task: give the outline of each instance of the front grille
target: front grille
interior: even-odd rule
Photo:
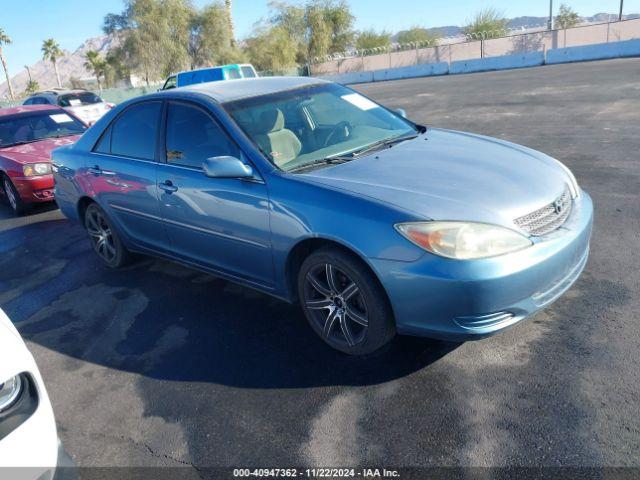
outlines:
[[[514,220],[515,224],[530,234],[530,235],[539,236],[547,234],[559,228],[566,220],[571,212],[572,204],[572,200],[569,188],[565,185],[563,193],[553,202],[533,212],[518,218]]]

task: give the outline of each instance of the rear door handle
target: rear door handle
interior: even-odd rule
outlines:
[[[172,182],[170,180],[166,180],[165,182],[158,184],[159,188],[169,194],[176,192],[178,189],[178,187],[174,186]]]
[[[116,172],[105,170],[103,170],[97,165],[93,167],[89,167],[88,171],[93,174],[96,175],[115,176]]]

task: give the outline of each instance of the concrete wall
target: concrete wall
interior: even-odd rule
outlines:
[[[616,58],[634,56],[640,56],[640,39],[608,43],[555,49],[547,51],[546,63],[550,64],[574,62]]]
[[[369,83],[374,81],[373,72],[352,72],[348,73],[329,75],[324,75],[318,76],[321,78],[339,83],[345,85],[361,83]]]
[[[526,67],[539,66],[544,64],[544,52],[530,52],[528,53],[490,57],[479,59],[457,61],[451,63],[449,70],[450,74],[468,73],[475,72],[507,69],[522,68]]]
[[[449,73],[449,64],[445,62],[441,62],[437,63],[414,65],[389,69],[386,69],[373,71],[373,81],[379,81],[400,79],[441,75]]]

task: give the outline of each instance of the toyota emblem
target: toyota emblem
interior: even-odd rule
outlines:
[[[563,204],[560,200],[556,200],[553,204],[554,210],[556,214],[560,214],[563,210]]]

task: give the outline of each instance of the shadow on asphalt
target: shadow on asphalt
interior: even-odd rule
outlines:
[[[24,214],[20,216],[27,220],[30,216],[57,210],[58,208],[55,202],[48,202],[35,204]],[[15,218],[21,218],[14,215],[5,198],[0,193],[0,220]]]
[[[123,270],[113,271],[101,266],[94,257],[83,229],[74,223],[59,219],[38,222],[0,233],[0,243],[7,247],[0,259],[0,304],[14,321],[24,337],[47,348],[81,360],[158,379],[191,382],[211,382],[244,388],[292,388],[334,385],[364,385],[380,383],[408,375],[428,366],[456,348],[458,344],[398,336],[384,351],[365,357],[351,357],[331,350],[312,332],[298,307],[254,291],[170,262],[146,258]]]

